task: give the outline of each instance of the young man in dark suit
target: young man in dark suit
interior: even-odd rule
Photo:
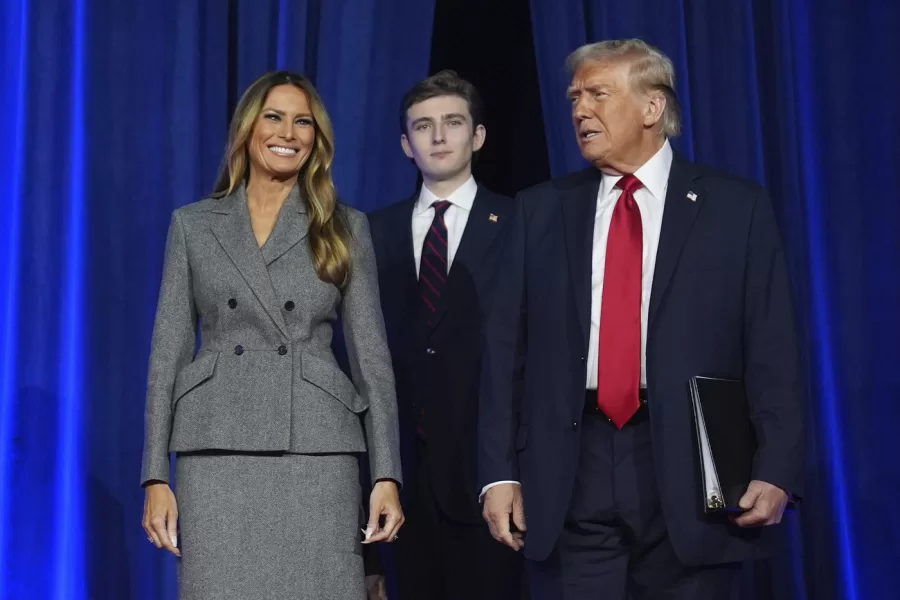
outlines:
[[[498,195],[477,184],[472,175],[472,158],[485,142],[484,109],[476,88],[450,71],[443,71],[415,85],[404,97],[400,110],[402,151],[421,169],[423,187],[412,197],[369,215],[378,267],[381,298],[397,385],[405,480],[403,495],[407,520],[395,550],[397,585],[402,600],[489,599],[520,598],[522,559],[517,553],[494,542],[481,516],[476,479],[476,433],[483,325],[493,292],[500,249],[512,211],[512,200]]]

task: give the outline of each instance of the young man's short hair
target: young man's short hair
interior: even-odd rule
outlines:
[[[412,106],[432,98],[442,96],[457,96],[466,101],[472,120],[472,126],[473,130],[484,123],[485,110],[481,97],[474,85],[462,78],[453,70],[443,70],[417,83],[404,95],[400,109],[400,118],[401,132],[407,135],[407,113]]]

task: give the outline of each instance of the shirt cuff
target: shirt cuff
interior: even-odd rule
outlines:
[[[516,481],[508,480],[499,481],[488,484],[483,487],[479,496],[479,502],[482,502],[484,496],[487,491],[488,490],[493,487],[502,484],[513,484],[520,485],[520,482]]]

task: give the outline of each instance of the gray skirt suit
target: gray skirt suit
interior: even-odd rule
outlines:
[[[360,527],[362,503],[357,456],[368,451],[372,479],[401,480],[394,381],[380,306],[374,255],[366,215],[348,207],[337,207],[351,232],[351,277],[344,290],[318,279],[308,241],[309,223],[306,204],[296,187],[284,204],[269,239],[260,249],[253,234],[244,187],[223,199],[208,199],[177,209],[172,215],[150,357],[142,481],[169,481],[171,452],[176,456],[174,489],[179,508],[180,584],[182,600],[271,599],[359,600],[365,597]],[[341,316],[353,380],[340,369],[331,350],[333,323]]]

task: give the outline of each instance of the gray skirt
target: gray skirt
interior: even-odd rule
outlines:
[[[363,565],[360,542],[361,498],[357,455],[310,455],[263,453],[202,452],[176,455],[176,489],[180,526],[179,546],[183,555],[178,568],[181,600],[361,600],[365,598]]]

